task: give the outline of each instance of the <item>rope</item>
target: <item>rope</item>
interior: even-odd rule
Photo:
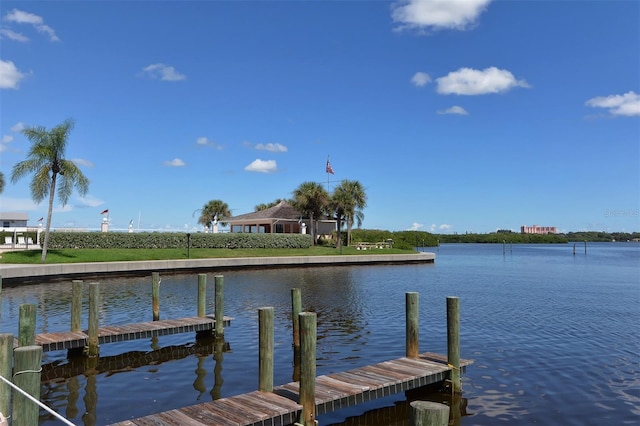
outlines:
[[[69,426],[76,426],[65,418],[61,416],[56,412],[52,410],[47,406],[43,404],[38,400],[34,398],[20,388],[16,386],[11,382],[2,376],[0,374],[0,379],[27,398],[29,400],[33,402],[65,424]],[[26,371],[21,371],[14,374],[14,377],[19,374],[28,373],[38,373],[41,371],[28,370],[24,370]]]

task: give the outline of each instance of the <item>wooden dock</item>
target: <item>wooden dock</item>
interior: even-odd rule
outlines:
[[[193,317],[179,319],[151,321],[134,324],[105,326],[98,329],[98,345],[118,342],[191,332],[197,332],[213,331],[215,327],[215,320],[213,316]],[[88,345],[88,335],[86,331],[70,332],[61,332],[37,334],[35,338],[35,345],[42,346],[43,352],[83,348]],[[224,327],[230,326],[232,318],[224,316]],[[18,347],[18,339],[14,339],[14,347]]]
[[[315,386],[316,415],[323,414],[379,398],[440,382],[448,378],[452,369],[447,363],[447,356],[432,353],[424,353],[415,358],[401,358],[355,369],[316,377]],[[299,382],[293,382],[274,388],[273,393],[257,391],[190,406],[117,423],[113,426],[168,426],[172,425],[197,426],[211,425],[222,426],[281,426],[290,425],[298,421],[302,407],[299,403]],[[474,361],[468,360],[460,360],[461,373]]]

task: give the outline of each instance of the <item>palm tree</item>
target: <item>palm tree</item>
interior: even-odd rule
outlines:
[[[350,195],[341,184],[335,188],[329,203],[329,207],[337,222],[337,246],[339,249],[342,245],[342,234],[343,220],[346,220],[348,210],[351,203]]]
[[[0,193],[2,193],[4,189],[5,182],[4,175],[1,171],[0,174]]]
[[[317,218],[324,212],[328,204],[329,196],[323,186],[315,182],[303,182],[303,183],[293,191],[293,196],[292,205],[300,212],[306,214],[309,218],[311,226],[311,235],[315,246],[316,240]]]
[[[366,208],[367,198],[364,188],[360,182],[356,180],[343,180],[333,193],[338,192],[343,193],[340,197],[344,199],[344,213],[347,224],[347,246],[350,246],[351,236],[351,231],[355,220],[358,227],[360,227],[364,216],[362,209]]]
[[[291,205],[292,204],[292,200],[277,199],[269,203],[262,203],[255,206],[254,205],[254,210],[256,211],[260,211],[265,210],[274,206],[278,205],[281,201],[285,201],[286,203]]]
[[[26,160],[19,162],[13,167],[11,179],[14,183],[27,174],[33,174],[33,178],[30,184],[32,199],[38,204],[49,195],[49,203],[41,259],[44,263],[46,257],[55,195],[57,190],[58,199],[64,207],[75,187],[81,195],[86,195],[89,185],[89,181],[75,163],[64,158],[69,134],[74,125],[73,120],[67,119],[61,124],[49,130],[42,126],[28,126],[22,132],[32,143]]]
[[[231,212],[228,205],[221,200],[211,200],[204,205],[202,209],[198,209],[201,213],[197,222],[202,225],[206,228],[216,219],[223,227],[227,225],[226,219],[231,217]],[[213,227],[212,230],[213,233]]]

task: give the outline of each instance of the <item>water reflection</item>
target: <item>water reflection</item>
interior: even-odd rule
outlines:
[[[109,377],[116,374],[132,372],[141,367],[150,366],[157,366],[166,362],[192,357],[196,359],[195,378],[192,386],[198,393],[196,400],[200,400],[207,390],[206,379],[208,372],[205,363],[211,354],[215,360],[214,381],[210,394],[212,400],[219,399],[223,382],[222,373],[223,353],[231,351],[230,344],[223,339],[210,336],[199,338],[194,342],[188,344],[159,347],[157,337],[151,339],[152,351],[133,351],[111,356],[91,358],[83,356],[70,357],[65,361],[57,361],[42,365],[41,382],[41,398],[59,411],[64,412],[67,419],[77,418],[80,412],[78,405],[80,394],[84,395],[82,401],[84,409],[81,417],[84,425],[89,426],[103,423],[96,418],[98,403],[98,376]],[[55,420],[49,413],[41,411],[40,422]]]

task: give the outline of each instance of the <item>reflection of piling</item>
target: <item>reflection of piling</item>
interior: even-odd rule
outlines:
[[[83,399],[85,407],[85,412],[82,417],[83,423],[85,425],[95,425],[97,416],[96,413],[98,399],[97,388],[97,367],[99,360],[98,356],[86,359],[86,368],[85,375],[86,377],[85,392]]]
[[[447,299],[447,333],[448,363],[451,369],[451,378],[453,390],[454,393],[461,393],[460,360],[460,344],[459,333],[460,329],[459,308],[459,299],[450,295]]]
[[[419,353],[419,294],[416,292],[407,292],[405,297],[406,301],[406,357],[411,358],[417,358]]]
[[[213,401],[222,398],[222,392],[221,392],[224,381],[222,377],[222,370],[223,354],[225,346],[225,343],[223,338],[216,337],[214,345],[214,353],[213,357],[215,362],[214,371],[214,385],[210,393]]]
[[[207,370],[204,366],[207,358],[206,356],[198,356],[197,366],[195,371],[196,377],[193,384],[194,389],[199,392],[199,396],[195,399],[200,400],[200,398],[205,392],[207,388],[205,383],[205,379],[207,374]]]
[[[66,418],[69,419],[75,418],[78,414],[77,402],[79,397],[79,391],[80,387],[78,377],[74,376],[65,381],[67,388],[68,394],[68,398],[65,415]]]
[[[160,285],[161,280],[158,272],[152,272],[152,309],[153,321],[158,321],[160,318],[159,307],[159,303],[160,295],[159,297]]]
[[[215,315],[215,333],[216,337],[221,338],[224,336],[224,278],[222,275],[215,275],[215,299],[214,303]]]
[[[273,392],[274,363],[274,307],[263,307],[259,309],[259,385],[258,389],[263,392]]]
[[[36,400],[40,400],[40,373],[42,354],[42,346],[23,346],[14,349],[14,376],[13,383]],[[12,421],[12,426],[30,426],[38,424],[39,410],[41,408],[19,392],[13,392]]]
[[[447,405],[430,401],[415,401],[410,403],[411,408],[410,415],[410,426],[449,426],[449,413],[450,409]]]
[[[19,346],[29,346],[35,344],[36,309],[36,304],[21,304],[19,307],[19,329],[18,338]]]
[[[303,312],[299,314],[300,322],[301,356],[299,392],[299,402],[302,406],[299,422],[302,426],[316,426],[315,417],[316,417],[315,394],[316,362],[317,315],[313,312]]]

